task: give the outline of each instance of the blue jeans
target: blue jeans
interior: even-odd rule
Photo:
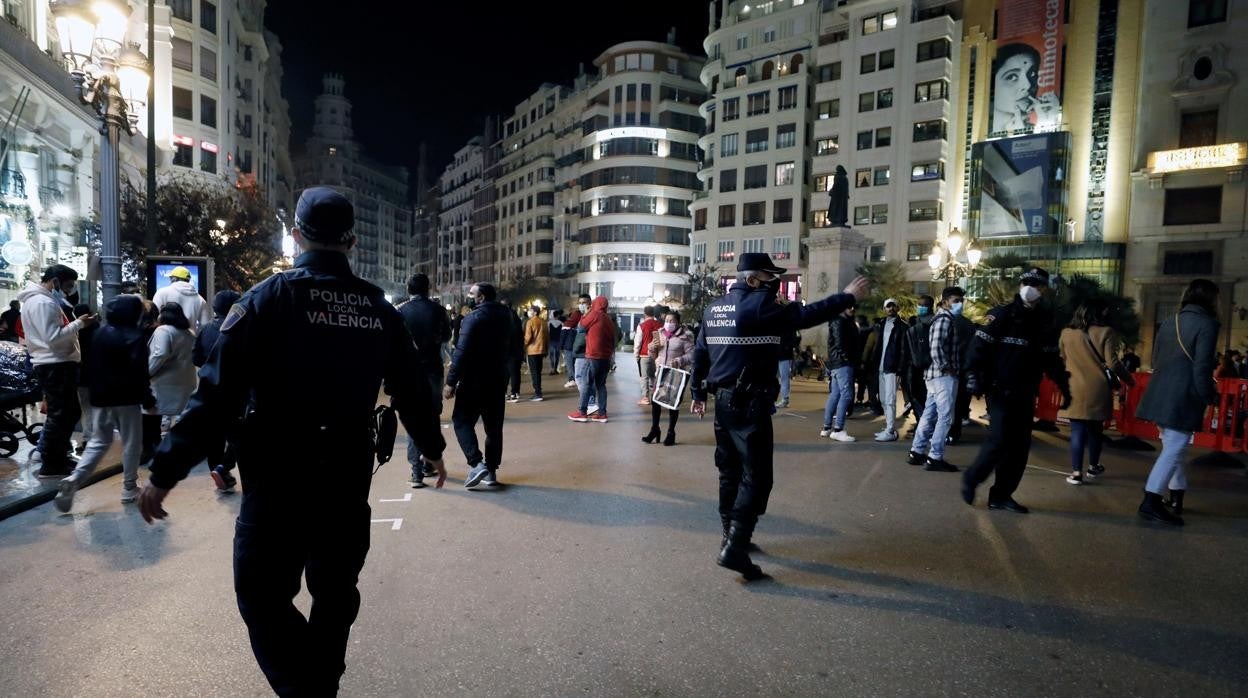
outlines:
[[[1171,490],[1187,490],[1187,482],[1185,472],[1184,457],[1193,433],[1160,427],[1160,434],[1162,442],[1162,450],[1154,464],[1147,481],[1146,491],[1160,495],[1164,494],[1167,487]]]
[[[599,415],[607,415],[607,395],[606,381],[612,366],[612,359],[606,359],[585,359],[586,367],[585,375],[586,389],[581,392],[580,411],[585,414],[590,403],[590,395],[595,396]]]
[[[557,342],[552,342],[548,348],[548,359],[550,366],[551,373],[557,373],[558,371],[560,356],[562,352],[560,351]]]
[[[927,398],[922,416],[919,421],[911,448],[912,453],[927,454],[932,460],[943,460],[947,436],[951,426],[958,388],[958,376],[946,375],[926,380]]]
[[[847,412],[853,401],[854,382],[853,368],[849,366],[844,366],[829,371],[830,378],[829,389],[829,396],[825,404],[824,417],[824,426],[839,431],[844,428]]]
[[[780,360],[778,363],[778,369],[780,384],[780,397],[783,403],[788,403],[790,398],[792,369],[792,360]]]
[[[1095,420],[1082,420],[1070,419],[1071,429],[1070,454],[1073,473],[1082,473],[1084,464],[1083,457],[1086,448],[1088,456],[1087,464],[1090,466],[1099,464],[1103,443],[1103,422]]]
[[[569,380],[575,380],[575,367],[576,363],[573,350],[563,350],[563,364]]]
[[[577,385],[579,397],[584,407],[590,404],[596,404],[596,397],[595,386],[590,383],[588,376],[588,369],[589,361],[583,357],[574,359],[574,379]],[[589,399],[586,400],[587,395]]]

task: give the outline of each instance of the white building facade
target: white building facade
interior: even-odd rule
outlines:
[[[475,137],[455,153],[454,158],[445,168],[439,179],[440,207],[438,215],[437,242],[437,277],[433,283],[443,302],[457,305],[462,301],[473,282],[471,275],[471,253],[473,242],[473,228],[472,223],[475,196],[482,183],[484,158],[481,138]]]

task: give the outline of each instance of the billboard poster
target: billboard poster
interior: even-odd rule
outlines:
[[[969,212],[973,230],[978,237],[998,237],[1036,235],[1057,235],[1064,220],[1066,181],[1070,135],[1067,131],[1009,138],[977,143],[972,146],[971,178]]]
[[[1063,36],[1067,0],[998,0],[996,50],[992,66],[990,134],[1014,134],[1056,130],[1061,125],[1061,80]]]

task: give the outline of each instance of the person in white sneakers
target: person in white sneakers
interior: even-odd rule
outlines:
[[[902,357],[905,333],[909,326],[898,314],[900,309],[899,302],[892,297],[884,301],[885,317],[877,321],[874,328],[876,340],[872,354],[868,360],[879,369],[879,399],[884,411],[885,423],[884,429],[875,435],[875,442],[890,442],[898,440],[896,429],[896,408],[898,385],[898,376],[902,366]]]
[[[159,308],[163,308],[166,303],[175,303],[179,305],[190,324],[190,331],[197,336],[202,328],[214,320],[211,306],[205,298],[199,293],[191,282],[192,276],[190,270],[183,266],[177,266],[166,275],[172,282],[155,293],[152,302]]]

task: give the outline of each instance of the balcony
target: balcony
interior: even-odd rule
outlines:
[[[568,264],[553,265],[551,268],[551,277],[559,279],[564,279],[574,277],[579,271],[580,263],[572,263]]]
[[[23,174],[19,170],[13,169],[4,169],[0,171],[0,196],[10,196],[25,200],[26,196],[25,179]]]

